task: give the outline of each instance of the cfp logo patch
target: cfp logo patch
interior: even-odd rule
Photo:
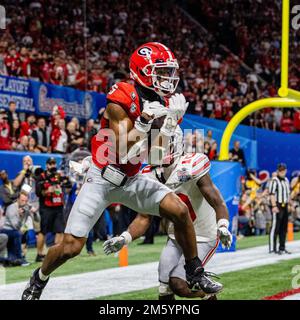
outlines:
[[[146,57],[150,56],[152,52],[152,49],[148,47],[143,47],[138,50],[138,54],[141,56]]]
[[[137,107],[135,103],[132,103],[130,107],[130,112],[133,113],[137,110]]]

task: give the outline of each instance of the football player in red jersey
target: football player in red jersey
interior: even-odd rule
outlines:
[[[161,130],[156,136],[154,145],[158,150],[165,146],[155,143],[162,140],[166,141],[175,134],[175,130],[178,123],[183,116],[188,106],[183,95],[175,93],[179,79],[177,75],[178,63],[170,49],[162,44],[155,42],[149,42],[135,50],[130,59],[130,68],[131,76],[135,81],[134,85],[123,82],[116,83],[107,95],[107,106],[101,121],[101,129],[92,141],[92,163],[86,175],[86,179],[74,204],[68,219],[63,241],[59,244],[50,248],[41,267],[34,271],[29,283],[22,295],[22,299],[27,300],[39,299],[51,273],[69,259],[80,253],[86,241],[89,232],[106,207],[113,203],[120,203],[136,211],[165,217],[173,222],[175,236],[183,251],[185,258],[186,278],[192,288],[200,288],[207,293],[217,293],[222,289],[222,285],[210,279],[207,275],[197,254],[195,231],[187,207],[171,189],[159,182],[142,175],[139,171],[144,160],[142,155],[148,155],[147,147],[151,129],[155,127]]]

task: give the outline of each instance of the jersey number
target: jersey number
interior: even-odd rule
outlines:
[[[188,196],[184,194],[180,193],[177,194],[180,199],[186,204],[189,210],[189,212],[192,222],[194,222],[195,221],[197,217],[195,211],[193,209],[192,205]]]
[[[110,95],[114,93],[114,90],[115,92],[118,88],[118,86],[119,85],[115,84],[111,87],[111,89],[108,94]]]

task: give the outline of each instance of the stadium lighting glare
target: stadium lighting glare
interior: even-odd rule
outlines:
[[[290,0],[282,0],[282,33],[281,56],[281,85],[278,91],[279,97],[260,99],[249,104],[242,108],[239,112],[235,114],[226,127],[221,140],[220,153],[219,160],[229,160],[229,146],[231,138],[237,126],[248,116],[258,110],[265,108],[290,108],[295,107],[300,108],[300,92],[292,89],[288,88],[289,55],[289,35],[290,13]]]

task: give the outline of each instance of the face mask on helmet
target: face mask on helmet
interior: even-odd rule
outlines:
[[[153,88],[160,96],[165,96],[174,93],[177,87],[180,78],[176,75],[178,67],[177,62],[171,62],[167,63],[157,63],[144,67],[144,74],[152,78],[152,82]]]

